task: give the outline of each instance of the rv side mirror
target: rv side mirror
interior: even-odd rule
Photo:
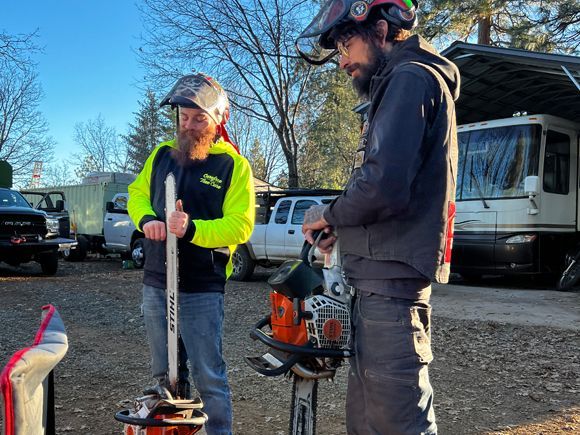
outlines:
[[[524,180],[524,187],[525,193],[531,196],[534,196],[538,194],[539,185],[539,177],[537,176],[527,176]]]
[[[62,212],[64,209],[64,200],[56,200],[56,211],[58,212]]]
[[[110,201],[106,202],[106,211],[109,212],[113,212],[114,208],[114,203]]]
[[[539,192],[539,176],[527,176],[524,180],[524,187],[525,193],[529,196],[530,206],[527,210],[527,214],[532,215],[539,215],[539,209],[535,199],[536,196]]]

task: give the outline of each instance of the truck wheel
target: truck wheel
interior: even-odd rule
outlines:
[[[580,262],[573,260],[562,274],[561,278],[558,282],[557,289],[561,291],[568,291],[572,289],[576,285],[580,278]]]
[[[63,257],[66,261],[77,262],[83,261],[86,257],[89,243],[85,236],[77,236],[77,247],[74,249],[68,249],[62,252]]]
[[[246,246],[239,245],[232,257],[233,267],[232,274],[230,278],[236,281],[245,281],[249,279],[252,275],[254,271],[256,263],[251,257],[248,250]]]
[[[58,252],[47,254],[42,254],[39,258],[38,262],[40,263],[42,270],[43,275],[55,275],[58,269]]]
[[[131,248],[131,257],[133,261],[135,268],[140,269],[144,267],[145,259],[143,238],[139,238],[134,241]]]

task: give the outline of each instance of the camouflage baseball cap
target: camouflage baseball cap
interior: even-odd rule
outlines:
[[[161,102],[160,106],[164,106],[169,104],[173,107],[178,106],[192,108],[198,108],[204,111],[219,125],[227,121],[229,114],[229,103],[227,95],[219,83],[210,77],[200,73],[193,74],[184,76],[178,80],[170,91]]]

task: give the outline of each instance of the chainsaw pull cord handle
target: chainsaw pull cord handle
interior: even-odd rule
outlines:
[[[314,244],[310,245],[305,239],[300,255],[301,260],[309,267],[313,267],[313,262],[315,258],[314,252],[318,244],[325,234],[323,230],[315,230],[312,235],[314,239]],[[294,314],[293,319],[293,324],[296,326],[300,325],[302,319],[312,319],[312,313],[302,311],[301,298],[293,298],[293,310]]]
[[[317,230],[313,232],[312,236],[315,240],[313,245],[310,245],[306,240],[304,243],[301,251],[300,258],[304,263],[310,267],[312,267],[313,263],[314,256],[314,252],[318,244],[325,234],[322,230]]]

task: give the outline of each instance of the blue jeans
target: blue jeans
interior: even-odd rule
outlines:
[[[220,293],[189,293],[179,292],[179,330],[191,367],[193,381],[204,403],[203,411],[207,413],[209,418],[205,428],[208,435],[228,435],[232,433],[232,413],[231,392],[227,381],[226,366],[222,356],[222,329],[224,314],[224,295]],[[166,294],[164,289],[143,285],[143,313],[152,358],[151,363],[153,377],[159,379],[164,378],[168,371],[166,307]],[[180,377],[188,372],[180,369]]]
[[[429,381],[428,365],[432,360],[430,336],[430,314],[431,308],[427,301],[418,301],[394,298],[363,292],[358,292],[353,309],[352,317],[355,356],[350,359],[351,368],[349,373],[346,410],[347,416],[347,432],[351,435],[436,435],[437,429],[433,405],[433,391]]]

